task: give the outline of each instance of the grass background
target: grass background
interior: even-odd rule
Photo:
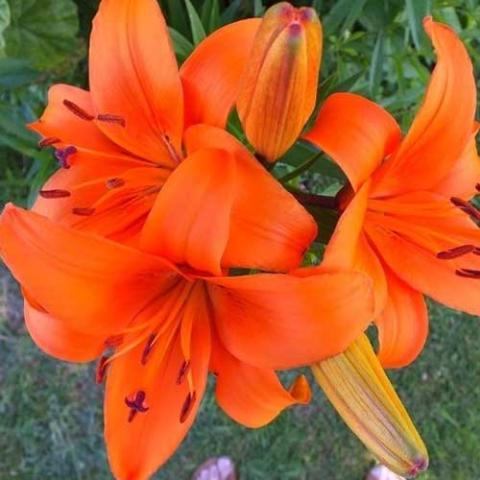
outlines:
[[[94,366],[63,364],[45,356],[32,344],[23,327],[18,291],[2,271],[0,305],[0,480],[101,480],[110,478],[102,438],[102,388],[93,384]],[[468,47],[478,71],[480,64],[480,1],[474,0],[316,0],[293,3],[314,5],[320,13],[325,31],[325,47],[319,101],[335,90],[351,90],[378,100],[406,127],[421,100],[433,62],[433,52],[421,28],[422,17],[429,12],[457,29]],[[41,113],[49,84],[60,82],[86,85],[86,52],[90,24],[99,0],[0,0],[0,206],[10,199],[27,206],[55,164],[50,153],[36,150],[36,137],[26,131],[23,125]],[[318,388],[311,406],[293,408],[264,430],[251,431],[235,425],[216,408],[211,385],[196,424],[181,448],[156,478],[187,480],[195,467],[210,455],[229,454],[237,463],[243,480],[283,479],[360,480],[374,461],[336,415]],[[421,477],[425,480],[480,480],[480,333],[477,319],[431,304],[431,333],[424,353],[411,368],[390,374],[429,446],[431,469]],[[180,63],[200,38],[229,20],[261,14],[268,2],[256,0],[192,0],[201,24],[189,21],[183,0],[161,0],[171,27],[175,29],[176,49]],[[330,186],[337,174],[322,161],[305,184]],[[279,175],[300,161],[302,152],[294,149],[278,166]]]

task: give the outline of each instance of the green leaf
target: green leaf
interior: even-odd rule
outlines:
[[[227,8],[222,12],[221,17],[221,24],[224,25],[230,23],[231,23],[236,19],[238,18],[240,9],[241,9],[242,4],[242,0],[233,0]]]
[[[369,74],[369,87],[370,93],[373,97],[377,91],[381,82],[384,63],[384,32],[380,31],[377,36],[372,56],[372,59]]]
[[[30,62],[24,59],[0,58],[0,89],[5,88],[10,89],[19,87],[31,83],[34,79],[38,77],[39,73],[38,71],[32,68]]]
[[[422,50],[426,44],[426,37],[423,28],[423,18],[431,13],[431,0],[406,0],[406,12],[411,35],[415,46],[417,50]]]
[[[202,23],[208,33],[210,33],[217,29],[220,25],[220,15],[219,0],[206,0],[202,7],[201,13],[201,17]]]
[[[192,34],[192,38],[195,45],[199,44],[206,36],[206,33],[199,16],[195,8],[192,4],[190,0],[185,0],[185,2],[189,19]]]
[[[177,0],[166,0],[166,9],[168,12],[168,24],[183,35],[188,35],[189,31],[188,20],[183,5]]]
[[[180,61],[181,62],[185,60],[190,54],[194,50],[194,45],[185,37],[181,33],[174,29],[170,27],[169,30],[170,36],[172,40],[175,52]]]
[[[11,14],[9,4],[8,6],[7,0],[0,0],[0,57],[4,56],[5,40],[3,34],[4,30],[10,25],[11,18]]]
[[[266,9],[262,2],[262,0],[254,0],[254,16],[259,17],[263,15]]]
[[[324,25],[326,35],[334,34],[340,29],[349,28],[360,14],[365,4],[365,0],[360,0],[353,2],[350,0],[338,0],[328,14],[325,16]],[[343,27],[341,28],[342,23],[343,23]]]
[[[71,61],[71,56],[77,51],[78,43],[76,36],[79,29],[79,24],[76,5],[72,0],[16,0],[11,3],[11,23],[4,33],[6,45],[5,50],[8,57],[29,59],[32,65],[41,70],[47,70],[58,66],[66,61]]]

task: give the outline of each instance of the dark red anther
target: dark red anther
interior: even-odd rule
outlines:
[[[480,183],[477,183],[475,187],[478,192],[480,192]]]
[[[475,247],[472,253],[475,255],[480,255],[480,249],[479,247]]]
[[[180,418],[180,422],[183,423],[186,421],[191,411],[196,400],[196,392],[194,391],[191,393],[189,392],[185,400],[181,410]]]
[[[97,364],[96,373],[96,383],[99,384],[103,383],[106,373],[108,365],[107,361],[109,357],[104,355],[99,360]]]
[[[185,379],[190,369],[190,361],[188,360],[189,361],[184,361],[180,369],[177,378],[177,382],[176,380],[177,385],[181,385]]]
[[[130,409],[128,420],[130,423],[134,419],[137,413],[143,413],[149,410],[149,408],[145,400],[147,396],[143,390],[139,390],[133,395],[125,398],[125,403]]]
[[[106,341],[104,342],[106,347],[109,348],[115,348],[121,345],[123,341],[123,335],[117,335],[109,337],[108,337]]]
[[[92,121],[95,117],[87,112],[76,104],[67,99],[63,99],[63,103],[67,109],[71,111],[75,115],[83,120],[90,121]]]
[[[43,139],[38,143],[39,148],[43,149],[54,145],[62,141],[59,138],[55,137],[48,137]]]
[[[95,210],[94,208],[86,207],[76,207],[72,209],[72,213],[79,216],[91,216],[93,213],[94,215]]]
[[[460,198],[456,197],[452,197],[450,200],[453,205],[459,208],[467,214],[473,219],[477,221],[480,221],[480,211],[478,211],[476,207],[470,203]]]
[[[50,190],[41,190],[40,189],[39,194],[42,198],[49,199],[54,199],[70,197],[71,193],[70,192],[66,190],[57,189],[54,189]]]
[[[61,167],[66,169],[70,168],[69,159],[70,156],[76,153],[77,153],[77,148],[73,146],[69,146],[63,149],[57,149],[55,152],[55,156],[59,163]]]
[[[156,334],[151,334],[148,339],[143,352],[142,355],[141,361],[142,365],[145,365],[153,348],[155,339],[156,339]]]
[[[475,248],[474,245],[464,245],[456,247],[455,247],[448,250],[442,251],[436,254],[437,258],[449,260],[450,259],[454,259],[469,253],[474,252]]]
[[[121,178],[111,178],[106,181],[106,185],[108,189],[114,189],[122,187],[125,185],[125,180],[124,180]]]
[[[118,115],[108,114],[101,114],[97,116],[97,120],[101,122],[117,124],[123,127],[126,127],[126,120],[122,117]]]
[[[480,279],[480,270],[468,269],[459,269],[455,271],[456,275],[467,278],[476,279]]]

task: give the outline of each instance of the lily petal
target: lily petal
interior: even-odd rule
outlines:
[[[437,252],[420,244],[420,240],[405,238],[400,235],[386,231],[380,227],[370,226],[368,230],[368,235],[376,246],[386,264],[409,286],[452,308],[476,315],[480,315],[480,286],[477,280],[459,276],[455,272],[460,266],[458,260],[441,260],[436,257]],[[479,241],[479,232],[472,229],[471,239],[474,243]],[[477,270],[480,266],[478,260],[472,258],[472,267]],[[444,250],[440,244],[437,250]],[[462,244],[473,243],[464,241]]]
[[[341,352],[366,328],[372,318],[374,308],[371,282],[365,275],[353,273],[324,273],[301,278],[292,275],[264,274],[210,279],[211,285],[210,290],[219,336],[226,349],[239,359],[257,367],[279,369],[296,367],[306,365]]]
[[[54,138],[60,141],[54,144],[55,147],[62,147],[73,145],[79,150],[88,151],[92,153],[125,157],[126,153],[106,136],[102,132],[93,121],[82,118],[72,112],[63,102],[67,101],[72,103],[93,119],[94,111],[90,92],[73,86],[62,84],[58,84],[51,87],[48,92],[48,105],[44,112],[39,120],[28,125],[29,128],[46,138]]]
[[[457,161],[452,169],[448,174],[440,183],[436,185],[433,191],[447,197],[451,197],[470,198],[477,194],[476,186],[480,181],[480,158],[478,154],[475,140],[476,130],[465,150]]]
[[[254,367],[237,359],[224,348],[218,340],[214,345],[211,368],[217,373],[216,386],[216,396],[219,406],[235,421],[249,428],[258,428],[266,425],[279,415],[284,409],[297,403],[304,404],[310,402],[311,392],[304,375],[299,377],[289,392],[284,388],[273,370]]]
[[[427,17],[424,22],[425,30],[430,37],[438,57],[437,64],[434,70],[422,105],[408,133],[397,152],[378,173],[374,194],[381,196],[403,193],[420,189],[426,190],[433,187],[448,174],[464,151],[471,137],[476,106],[476,86],[472,64],[467,51],[455,32],[449,26],[433,21],[431,17]]]
[[[84,333],[102,336],[117,334],[133,321],[142,308],[178,279],[175,268],[161,259],[101,238],[59,225],[38,214],[7,205],[0,219],[0,249],[3,259],[25,290],[55,318],[61,318],[72,329]]]
[[[414,361],[423,349],[428,333],[428,313],[423,294],[410,287],[398,278],[393,272],[389,271],[387,276],[388,280],[388,300],[383,314],[375,321],[379,331],[379,341],[380,347],[378,356],[381,363],[385,368],[398,368],[406,366]]]
[[[141,244],[143,250],[162,256],[177,264],[187,264],[198,270],[221,275],[220,262],[228,239],[230,223],[230,215],[236,187],[236,166],[234,158],[224,150],[203,149],[189,156],[171,175],[159,194],[142,231]]]
[[[119,357],[113,361],[107,374],[105,405],[105,435],[110,464],[115,477],[120,480],[147,480],[174,452],[194,422],[205,389],[210,357],[210,337],[208,319],[203,316],[205,312],[202,306],[202,318],[197,318],[193,326],[191,352],[191,369],[193,392],[189,389],[189,382],[185,381],[178,384],[179,373],[185,363],[178,332],[170,346],[155,345],[146,366],[141,364],[144,346],[140,346],[128,353]],[[139,391],[143,391],[148,408],[147,412],[140,412],[129,422],[129,412],[124,399]]]
[[[186,147],[190,153],[202,148],[219,148],[229,152],[236,158],[237,183],[236,194],[233,204],[230,223],[230,234],[222,260],[222,265],[226,267],[243,267],[256,268],[269,271],[285,271],[298,267],[306,250],[317,234],[317,228],[313,219],[291,194],[280,185],[236,139],[223,130],[205,125],[196,125],[188,129],[185,134]]]
[[[382,162],[384,158],[394,151],[401,141],[401,131],[395,119],[385,110],[374,102],[355,94],[349,93],[335,93],[327,98],[321,109],[313,127],[304,138],[322,150],[334,160],[342,169],[347,176],[354,190],[357,190]]]
[[[156,0],[103,0],[94,21],[90,42],[89,68],[91,92],[96,115],[114,116],[122,121],[124,125],[114,122],[96,121],[98,127],[115,143],[138,156],[164,166],[173,166],[177,162],[173,151],[180,152],[181,136],[183,129],[183,93],[175,57],[164,18]]]
[[[68,323],[60,320],[50,315],[45,311],[35,307],[25,300],[24,310],[25,322],[27,330],[35,343],[41,350],[50,355],[61,360],[72,362],[90,362],[99,356],[105,348],[105,343],[106,337],[82,333],[69,327]]]
[[[219,29],[202,41],[182,66],[180,72],[184,90],[185,102],[185,126],[203,123],[223,128],[226,124],[228,116],[236,100],[240,85],[240,80],[246,64],[250,56],[250,51],[261,20],[253,18],[235,22]]]

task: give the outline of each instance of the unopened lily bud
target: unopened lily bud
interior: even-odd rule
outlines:
[[[258,153],[270,162],[274,162],[286,152],[298,138],[315,105],[322,50],[322,26],[314,9],[305,7],[296,8],[285,2],[272,6],[266,13],[258,32],[252,49],[251,58],[245,69],[243,80],[237,103],[237,110],[247,138]]]
[[[425,446],[411,419],[380,364],[367,337],[362,336],[341,354],[313,365],[312,370],[317,381],[335,408],[350,428],[380,462],[402,477],[413,478],[428,467],[428,454]]]

